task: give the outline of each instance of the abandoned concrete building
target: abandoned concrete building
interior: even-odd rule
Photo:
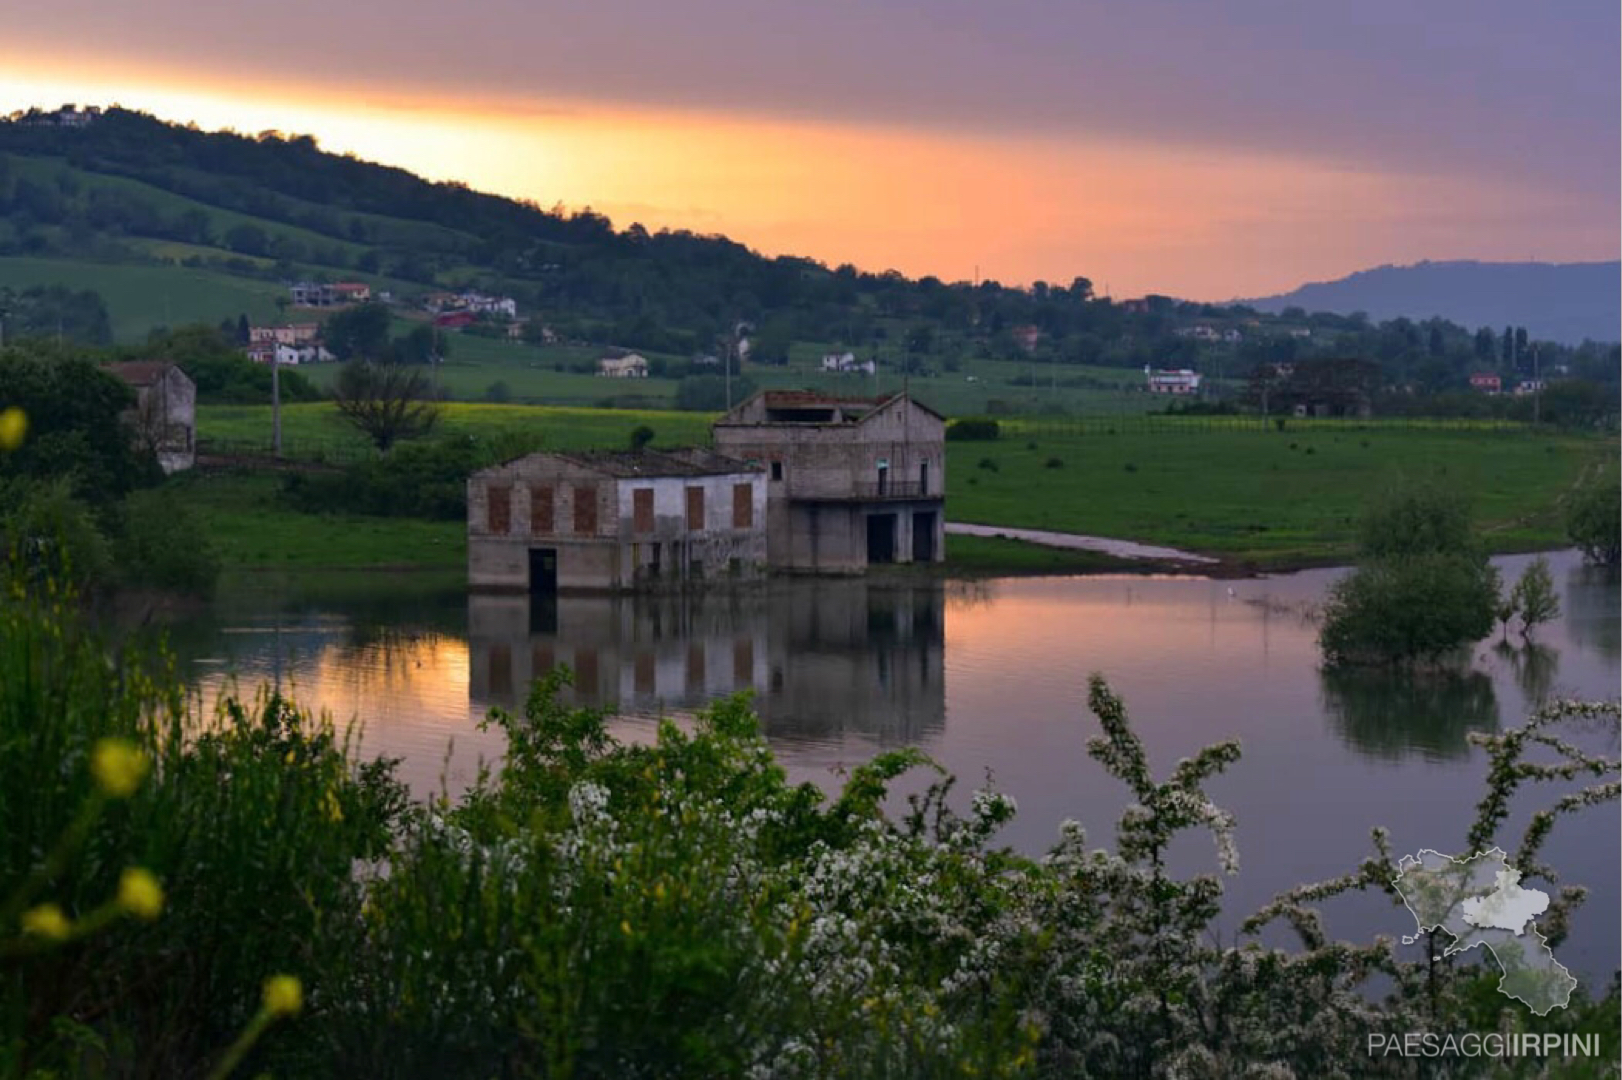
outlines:
[[[773,569],[854,574],[874,564],[944,561],[944,416],[901,393],[875,398],[830,395],[807,391],[761,391],[738,405],[712,427],[716,451],[767,469],[767,560]]]
[[[679,588],[703,582],[755,580],[767,570],[765,471],[707,450],[644,452],[536,452],[473,474],[467,485],[469,584],[471,588],[548,594],[574,590],[608,591]]]
[[[153,453],[165,474],[192,468],[195,463],[196,386],[178,365],[167,361],[130,361],[105,364],[103,368],[132,388],[136,398],[135,403],[123,416],[139,449]]]

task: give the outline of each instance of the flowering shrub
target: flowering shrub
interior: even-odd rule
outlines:
[[[1126,802],[1109,849],[1091,847],[1081,824],[1066,822],[1048,854],[1030,859],[996,845],[1015,800],[988,787],[957,800],[954,781],[915,749],[886,753],[853,771],[837,798],[787,781],[741,697],[715,703],[686,730],[666,721],[648,746],[614,741],[602,713],[559,706],[560,670],[536,685],[521,716],[493,711],[509,751],[461,797],[408,806],[386,763],[359,765],[329,727],[272,698],[228,709],[201,733],[170,677],[148,678],[131,658],[110,666],[59,613],[12,607],[0,659],[0,737],[27,753],[0,755],[1,900],[16,881],[33,890],[0,937],[0,1074],[218,1075],[234,1066],[292,1076],[787,1077],[1320,1077],[1448,1075],[1445,1063],[1367,1057],[1369,1032],[1517,1029],[1528,1014],[1492,989],[1497,974],[1382,939],[1358,946],[1331,940],[1317,904],[1351,890],[1396,894],[1384,832],[1352,874],[1280,895],[1226,944],[1213,936],[1225,876],[1240,872],[1234,821],[1202,788],[1241,759],[1237,743],[1216,743],[1155,778],[1121,701],[1095,676],[1088,702],[1101,727],[1087,752],[1124,786]],[[1513,858],[1529,878],[1555,879],[1538,854],[1559,819],[1618,795],[1618,762],[1579,751],[1560,732],[1571,723],[1617,727],[1617,706],[1558,702],[1520,729],[1480,737],[1491,770],[1469,847],[1494,842],[1520,789],[1544,781],[1588,781],[1534,816]],[[1539,1021],[1538,1031],[1599,1031],[1617,1057],[1616,988]],[[1168,873],[1165,851],[1189,829],[1211,834],[1217,872],[1184,879]],[[73,860],[51,864],[50,839],[74,828],[75,808],[116,790],[119,802],[92,821]],[[1582,890],[1565,887],[1539,927],[1557,943]],[[920,767],[938,773],[927,789],[898,804],[890,783]],[[94,911],[113,913],[92,944],[72,936]],[[1295,931],[1291,949],[1263,944],[1261,933],[1279,921]],[[1498,1062],[1503,1076],[1534,1075],[1540,1060]]]

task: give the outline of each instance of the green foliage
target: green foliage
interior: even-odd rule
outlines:
[[[1511,595],[1515,606],[1522,620],[1522,637],[1529,640],[1533,635],[1537,626],[1557,618],[1561,611],[1559,597],[1555,589],[1547,559],[1540,555],[1529,564],[1513,588]]]
[[[1360,527],[1359,566],[1332,585],[1324,605],[1320,644],[1326,665],[1437,662],[1450,653],[1489,634],[1499,611],[1500,578],[1476,542],[1466,505],[1457,496],[1429,486],[1403,486],[1381,499],[1366,515]]]
[[[66,478],[29,484],[17,480],[0,486],[0,507],[0,551],[33,581],[55,580],[80,590],[105,586],[112,574],[112,550],[101,525],[89,505],[75,497]]]
[[[104,921],[89,940],[44,948],[0,924],[0,1069],[69,1075],[202,1075],[245,1026],[262,1036],[243,1066],[280,1075],[847,1077],[1240,1075],[1263,1061],[1297,1076],[1408,1076],[1407,1064],[1366,1056],[1367,1032],[1514,1028],[1522,1014],[1468,963],[1331,940],[1314,903],[1350,891],[1391,894],[1396,868],[1379,830],[1374,854],[1350,875],[1288,891],[1245,923],[1237,943],[1218,940],[1221,875],[1172,876],[1164,856],[1191,830],[1213,834],[1221,872],[1238,871],[1233,819],[1203,789],[1240,759],[1236,742],[1210,745],[1158,778],[1120,700],[1095,676],[1088,699],[1100,727],[1087,752],[1127,789],[1111,851],[1069,821],[1045,858],[1024,859],[994,842],[1016,807],[992,789],[958,799],[944,774],[901,803],[891,785],[929,760],[916,750],[893,751],[855,769],[836,800],[786,778],[742,698],[701,710],[687,729],[664,721],[651,742],[619,743],[600,712],[560,706],[561,669],[536,685],[521,716],[493,710],[508,752],[462,796],[409,805],[387,762],[360,766],[332,727],[273,697],[226,707],[202,728],[171,672],[134,647],[112,659],[59,602],[12,589],[0,601],[0,895],[59,903],[70,927],[86,927],[133,865],[162,882],[162,912],[150,922]],[[1493,764],[1471,849],[1490,845],[1522,786],[1583,774],[1596,781],[1535,815],[1513,861],[1533,880],[1551,875],[1536,856],[1562,815],[1615,798],[1616,761],[1584,756],[1554,735],[1562,721],[1616,724],[1616,707],[1562,704],[1515,732],[1479,738]],[[125,738],[155,766],[113,806],[86,764],[105,736]],[[254,1028],[285,987],[259,1001],[260,982],[276,971],[299,976],[311,1007],[286,1026]],[[1615,996],[1574,1004],[1547,1024],[1602,1032],[1608,1054],[1617,1051]],[[1539,925],[1557,943],[1579,894],[1564,890]],[[1279,918],[1297,931],[1293,947],[1257,937]],[[1528,765],[1533,746],[1561,755],[1559,765]]]
[[[723,375],[693,375],[681,379],[678,385],[675,402],[678,409],[685,411],[720,412],[728,407],[728,382]],[[736,405],[754,393],[756,388],[753,380],[735,375],[730,381],[731,392],[730,397],[731,404]]]
[[[204,533],[197,515],[172,486],[134,492],[122,503],[122,522],[115,544],[119,577],[128,583],[193,594],[206,594],[211,592],[220,567],[220,558]]]
[[[199,324],[153,333],[145,346],[120,349],[118,355],[124,359],[163,359],[175,361],[196,385],[198,404],[247,404],[270,403],[272,396],[272,372],[268,365],[253,362],[218,329]],[[283,366],[279,373],[279,392],[283,403],[321,400],[322,394],[301,372]]]
[[[0,600],[0,906],[0,1070],[8,1075],[201,1075],[259,1011],[261,981],[278,972],[312,973],[351,941],[362,886],[353,873],[354,860],[379,857],[405,801],[387,763],[359,767],[329,722],[314,720],[272,696],[250,707],[227,702],[205,732],[197,724],[171,668],[147,650],[126,644],[115,659],[70,610],[71,596],[12,588]],[[55,903],[75,928],[103,924],[86,942],[12,952],[18,898]],[[149,777],[126,797],[110,803],[89,769],[93,749],[108,737],[118,737],[152,764]],[[102,916],[126,869],[139,866],[161,883],[160,911],[149,921],[128,918],[107,924]],[[277,1030],[261,1046],[274,1056],[285,1033]],[[49,875],[39,873],[52,847],[60,853]]]
[[[640,451],[649,445],[656,438],[656,433],[652,427],[644,424],[636,426],[631,432],[629,438],[629,446],[632,451]]]
[[[0,479],[65,480],[76,496],[97,507],[107,506],[139,484],[154,479],[156,464],[138,456],[120,416],[135,402],[129,387],[84,358],[47,348],[0,350],[0,409],[20,407],[28,418],[28,437],[19,449],[0,457]]]
[[[341,360],[383,360],[389,348],[390,315],[387,307],[380,303],[363,303],[337,312],[327,318],[322,326],[322,336],[328,350]]]
[[[1001,427],[998,421],[988,418],[960,418],[952,421],[946,426],[945,437],[948,441],[990,441],[1000,438]]]
[[[1622,495],[1614,472],[1604,472],[1576,490],[1571,495],[1567,504],[1565,519],[1566,534],[1579,547],[1588,561],[1606,565],[1615,565],[1622,560]]]
[[[336,472],[288,473],[283,480],[283,495],[295,508],[306,513],[339,513],[461,521],[466,515],[466,482],[471,473],[496,461],[495,450],[466,436],[427,443],[402,445],[386,456]]]
[[[112,342],[112,328],[106,304],[100,294],[90,289],[74,290],[63,284],[34,285],[16,292],[8,288],[0,288],[0,343],[27,339],[64,340],[89,345],[103,345]]]
[[[386,453],[399,441],[425,437],[436,426],[441,410],[434,401],[429,380],[418,368],[392,363],[376,363],[356,359],[344,364],[334,388],[334,399],[340,413],[380,451]]]
[[[1361,520],[1358,533],[1359,558],[1373,560],[1411,556],[1473,552],[1478,547],[1467,503],[1458,493],[1430,483],[1411,483],[1390,488],[1375,500]]]

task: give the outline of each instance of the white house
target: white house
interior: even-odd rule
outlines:
[[[858,361],[854,354],[850,352],[825,354],[821,359],[821,369],[826,372],[832,372],[846,374],[875,374],[876,368],[874,360]]]
[[[621,378],[647,378],[649,373],[648,361],[639,355],[632,353],[618,358],[605,356],[598,360],[598,376]]]
[[[1150,393],[1161,394],[1186,395],[1197,393],[1201,382],[1201,375],[1189,369],[1161,370],[1152,370],[1146,366],[1144,370],[1147,380],[1147,387]]]

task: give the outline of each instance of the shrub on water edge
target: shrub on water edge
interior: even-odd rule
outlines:
[[[1568,536],[1582,551],[1587,561],[1604,565],[1615,565],[1622,560],[1622,493],[1614,469],[1603,472],[1571,494],[1567,501],[1565,523]]]

